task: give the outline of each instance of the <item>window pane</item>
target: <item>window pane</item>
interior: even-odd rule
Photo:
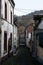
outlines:
[[[5,2],[5,18],[7,21],[7,4]]]
[[[7,32],[4,32],[4,50],[7,50]]]
[[[11,13],[11,25],[12,23],[12,11]]]

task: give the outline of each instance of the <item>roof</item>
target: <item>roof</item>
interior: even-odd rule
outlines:
[[[33,19],[36,20],[35,23],[35,28],[33,29],[36,29],[41,22],[41,20],[43,17],[43,15],[33,15]],[[38,21],[37,22],[37,20],[38,20]]]
[[[43,18],[43,15],[33,15],[33,19],[35,20],[39,20],[39,19]]]
[[[14,0],[9,0],[10,3],[11,1],[14,6],[15,6]]]
[[[15,6],[14,0],[11,0],[14,6]]]

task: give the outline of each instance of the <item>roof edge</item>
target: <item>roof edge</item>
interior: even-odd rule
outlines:
[[[15,7],[15,5],[14,0],[11,0],[11,1]]]

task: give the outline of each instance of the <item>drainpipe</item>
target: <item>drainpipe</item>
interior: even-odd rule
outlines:
[[[13,20],[13,34],[12,45],[12,50],[14,50],[14,19]],[[12,17],[14,18],[14,16]],[[13,11],[13,13],[14,13],[14,12]]]
[[[14,49],[14,23],[13,25],[13,41],[12,50],[15,50]],[[13,52],[14,52],[15,51],[13,51]]]
[[[13,9],[13,35],[12,44],[13,42],[12,47],[13,53],[14,55],[14,7]]]
[[[35,45],[34,40],[35,40],[34,37],[35,39],[34,35],[35,31],[34,32],[35,23],[33,23],[32,34],[32,44],[31,45],[32,49],[31,47],[32,52],[32,56],[35,56],[34,51],[35,53],[34,48],[35,50],[34,45]]]

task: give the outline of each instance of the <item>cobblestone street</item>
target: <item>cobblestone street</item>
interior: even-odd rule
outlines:
[[[20,1],[16,0],[0,0],[0,65],[43,65],[43,6],[42,8],[43,4],[43,0],[42,1],[40,0],[41,1],[35,0],[18,0]]]
[[[34,60],[31,56],[28,48],[24,47],[20,47],[18,52],[17,56],[9,57],[9,59],[5,60],[6,61],[1,64],[3,65],[41,65],[41,64]]]

